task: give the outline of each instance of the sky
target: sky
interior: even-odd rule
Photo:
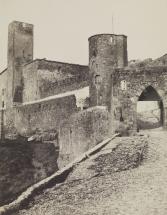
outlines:
[[[7,46],[8,24],[15,20],[34,24],[34,58],[45,58],[52,60],[79,64],[88,65],[88,37],[95,34],[102,33],[107,33],[124,34],[128,36],[128,52],[129,60],[134,59],[157,58],[167,53],[167,0],[0,0],[0,69],[1,71],[6,68],[7,62]],[[113,18],[113,24],[112,24],[112,16]]]

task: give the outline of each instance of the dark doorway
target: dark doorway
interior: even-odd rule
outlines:
[[[148,86],[141,94],[139,97],[137,105],[137,124],[138,130],[143,129],[150,129],[157,128],[163,126],[164,122],[164,110],[163,103],[161,98],[157,92],[152,86]]]

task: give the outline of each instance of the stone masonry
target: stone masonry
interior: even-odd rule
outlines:
[[[91,132],[83,132],[85,124],[88,124],[89,119],[93,122],[105,124],[104,138],[113,134],[122,126],[127,129],[127,134],[134,134],[137,130],[137,102],[140,100],[155,100],[161,102],[162,127],[167,128],[167,64],[160,65],[152,64],[137,65],[132,67],[128,65],[127,43],[127,39],[126,35],[106,34],[95,35],[89,38],[89,65],[82,65],[51,61],[44,59],[37,59],[33,60],[33,25],[21,22],[14,21],[9,25],[8,40],[8,63],[7,67],[0,75],[0,86],[1,130],[1,138],[8,138],[14,134],[19,134],[27,136],[32,135],[37,129],[56,129],[58,133],[61,131],[60,142],[65,145],[68,141],[78,141],[86,145],[94,134],[100,132],[101,126],[96,127],[92,124]],[[78,108],[74,91],[84,88],[89,86],[89,98],[86,98],[89,103],[84,111]],[[66,123],[65,130],[72,129],[72,139],[62,135],[64,131],[62,127],[65,119]],[[95,144],[103,139],[101,134],[99,139],[97,139]],[[63,153],[66,147],[61,146]],[[101,117],[103,115],[108,116],[103,118],[103,123]],[[103,107],[105,108],[96,108],[92,109],[92,107]],[[67,153],[70,154],[69,148]],[[79,141],[78,137],[82,137]],[[88,149],[88,147],[81,146]]]

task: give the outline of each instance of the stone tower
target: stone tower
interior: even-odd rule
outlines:
[[[123,35],[105,34],[101,34],[99,35],[95,35],[89,38],[89,57],[90,79],[90,105],[93,106],[103,105],[108,107],[109,110],[111,107],[111,102],[112,80],[112,72],[113,74],[115,68],[128,66],[127,65],[128,61],[127,56],[127,37]]]
[[[14,101],[15,102],[22,102],[22,90],[23,86],[22,79],[22,67],[27,63],[31,62],[33,59],[33,25],[21,22],[14,21],[9,25],[8,32],[8,56],[7,87],[7,96],[8,106],[12,106]]]

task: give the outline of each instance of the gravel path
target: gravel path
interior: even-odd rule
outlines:
[[[147,157],[139,167],[124,171],[107,174],[95,175],[91,172],[90,177],[85,177],[85,179],[81,177],[74,180],[68,181],[64,184],[60,185],[59,189],[56,187],[51,188],[40,196],[37,196],[32,204],[29,208],[22,210],[16,214],[23,215],[76,215],[118,215],[167,215],[167,132],[159,129],[147,132],[150,136],[150,140]]]

